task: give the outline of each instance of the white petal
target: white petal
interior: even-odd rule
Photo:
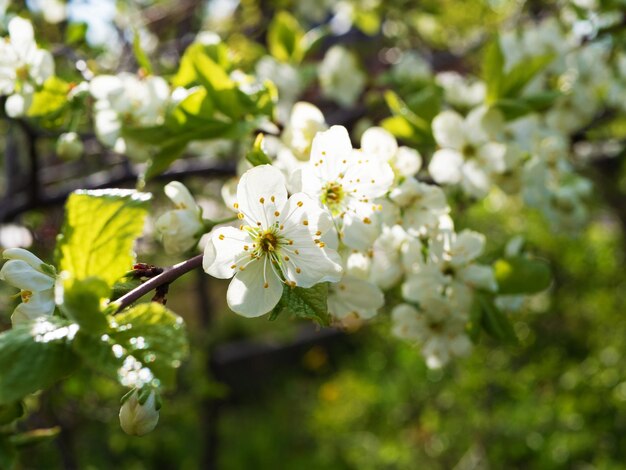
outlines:
[[[284,226],[280,236],[292,241],[292,245],[286,245],[280,248],[280,254],[283,258],[283,272],[287,280],[295,282],[299,287],[310,287],[320,282],[337,282],[341,277],[342,270],[340,257],[332,247],[325,244],[324,240],[331,239],[331,244],[336,245],[334,227],[315,202],[302,193],[298,193],[291,197],[282,212],[280,222]],[[318,240],[317,244],[314,240]]]
[[[230,283],[227,293],[227,302],[230,308],[236,313],[249,318],[261,316],[267,313],[273,309],[281,298],[283,291],[283,286],[282,281],[272,269],[270,260],[260,259],[249,264],[244,271],[239,271]]]
[[[181,183],[177,181],[173,181],[164,186],[164,191],[167,196],[175,205],[179,209],[197,209],[197,205],[194,198],[186,187]]]
[[[417,302],[423,301],[428,298],[439,296],[447,281],[446,277],[442,274],[437,266],[425,266],[422,270],[415,274],[408,276],[402,287],[402,294],[405,299]]]
[[[390,165],[385,161],[369,157],[368,155],[358,152],[355,159],[344,172],[344,176],[341,180],[343,184],[344,189],[352,199],[373,201],[372,200],[385,195],[393,183],[394,179],[394,175]]]
[[[380,233],[380,226],[377,222],[377,218],[372,218],[369,223],[365,223],[364,219],[355,214],[347,213],[343,219],[343,226],[342,241],[349,247],[358,250],[366,250],[370,248]]]
[[[442,147],[460,150],[465,142],[466,141],[464,131],[465,123],[463,117],[454,111],[443,111],[434,118],[432,122],[432,129],[436,142]]]
[[[472,160],[465,163],[462,168],[462,179],[461,183],[464,191],[475,198],[481,198],[487,195],[491,187],[491,181],[484,168],[480,166],[476,160]]]
[[[54,278],[35,269],[26,262],[21,260],[10,260],[5,263],[0,271],[0,279],[20,289],[36,292],[42,291],[50,289],[54,286]]]
[[[247,222],[254,227],[259,226],[266,228],[273,224],[276,219],[275,212],[282,210],[287,201],[287,193],[284,176],[278,169],[269,165],[260,165],[249,170],[243,174],[238,185],[237,194],[238,209],[244,216]]]
[[[209,235],[209,239],[206,244],[203,260],[203,268],[205,272],[217,278],[225,279],[233,276],[236,272],[237,266],[241,265],[240,260],[248,251],[244,249],[247,245],[251,251],[252,242],[247,232],[233,227],[220,227],[213,230]],[[236,268],[231,267],[237,264]]]
[[[25,249],[21,248],[11,248],[3,251],[2,255],[4,259],[11,260],[21,260],[27,263],[36,270],[41,271],[41,267],[45,264],[42,260],[31,252]]]
[[[344,173],[347,167],[347,163],[352,157],[352,146],[349,135],[345,127],[341,126],[332,126],[329,130],[317,133],[312,144],[310,163],[310,168],[318,177],[324,181],[336,181],[341,173]],[[305,188],[307,181],[305,177],[303,184]],[[309,193],[309,191],[305,189],[305,192]]]
[[[328,299],[328,308],[330,313],[338,318],[344,318],[351,314],[363,319],[372,318],[384,304],[384,295],[377,286],[366,281],[346,276],[336,284],[331,284],[331,288]]]
[[[420,169],[422,165],[422,158],[420,154],[417,150],[408,147],[402,146],[397,151],[392,160],[392,165],[401,177],[402,176],[407,177],[415,175]]]
[[[32,25],[29,21],[18,16],[15,16],[9,23],[8,28],[11,44],[18,52],[22,58],[26,57],[32,48],[36,47],[34,36],[34,31]]]
[[[456,184],[460,182],[462,177],[461,170],[463,166],[463,158],[461,154],[455,150],[449,149],[440,149],[434,153],[428,168],[429,173],[438,184]]]
[[[203,225],[200,220],[197,212],[192,210],[175,210],[166,212],[158,218],[155,224],[155,228],[161,235],[165,251],[170,254],[178,253],[182,253],[192,248],[197,244],[198,238],[203,229]]]
[[[30,65],[29,74],[36,83],[40,85],[49,77],[54,74],[54,61],[50,52],[39,49],[33,53],[30,59]]]
[[[505,157],[507,150],[506,145],[496,142],[490,142],[477,149],[478,159],[485,165],[486,169],[492,172],[499,173],[504,172],[506,168]]]
[[[395,138],[391,133],[380,127],[371,127],[364,132],[361,138],[361,146],[363,153],[376,157],[386,162],[393,158],[398,149],[398,146]]]
[[[30,106],[31,98],[32,97],[21,94],[15,93],[7,98],[5,105],[5,110],[8,116],[12,118],[17,118],[23,116],[27,111]]]
[[[485,237],[483,234],[466,229],[458,234],[451,248],[451,262],[456,265],[460,265],[473,260],[482,254],[485,244]]]
[[[108,100],[112,95],[116,95],[122,93],[124,89],[123,81],[119,77],[110,75],[99,75],[92,79],[90,83],[90,93],[98,100]]]
[[[475,288],[483,289],[495,292],[498,287],[495,278],[494,272],[492,267],[478,264],[472,264],[461,269],[458,273],[458,277],[465,283]]]
[[[53,292],[51,289],[46,291],[33,293],[28,302],[22,302],[16,307],[11,317],[13,327],[17,324],[29,322],[39,317],[54,314],[55,306]]]

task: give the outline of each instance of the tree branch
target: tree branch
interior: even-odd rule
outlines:
[[[163,285],[169,284],[186,273],[201,266],[202,264],[203,255],[201,254],[192,258],[167,268],[164,268],[163,272],[134,289],[118,299],[114,303],[117,307],[116,314],[151,291]]]

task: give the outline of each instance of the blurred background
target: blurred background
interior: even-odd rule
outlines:
[[[624,266],[626,215],[626,173],[622,151],[618,157],[598,163],[587,174],[599,188],[588,201],[588,221],[574,230],[557,230],[537,211],[527,208],[520,200],[495,195],[466,208],[457,200],[457,229],[477,228],[488,237],[488,250],[505,245],[512,235],[522,235],[535,253],[551,262],[555,281],[548,292],[529,298],[511,318],[520,344],[508,346],[482,336],[470,358],[455,360],[442,370],[428,370],[417,348],[391,337],[388,318],[382,316],[365,326],[321,329],[294,319],[245,319],[230,313],[224,302],[225,283],[192,271],[172,286],[167,304],[188,321],[192,355],[180,370],[177,390],[165,396],[158,428],[143,438],[128,437],[120,430],[117,417],[122,390],[116,383],[84,371],[27,403],[31,412],[23,428],[61,426],[58,436],[21,454],[18,467],[26,469],[198,469],[479,469],[520,468],[621,469],[626,463],[626,274]],[[474,72],[485,35],[561,13],[562,2],[490,0],[425,0],[260,1],[256,0],[113,1],[0,1],[0,12],[23,12],[33,19],[38,40],[54,52],[59,75],[88,74],[89,70],[106,71],[137,70],[130,51],[134,31],[164,76],[175,69],[186,46],[202,31],[216,31],[237,53],[239,66],[253,70],[265,53],[263,46],[268,24],[278,10],[287,10],[310,28],[327,27],[333,31],[321,41],[319,57],[334,44],[346,45],[357,54],[359,67],[371,77],[385,74],[407,50],[419,50],[435,71]],[[62,218],[62,203],[69,190],[81,187],[132,186],[137,175],[133,162],[104,148],[93,136],[85,136],[85,153],[78,161],[62,161],[54,152],[55,136],[2,119],[0,123],[1,161],[3,166],[0,246],[29,246],[44,259],[49,259]],[[190,187],[207,211],[219,212],[219,188],[225,177],[235,174],[233,157],[242,152],[236,145],[211,143],[191,149],[192,156],[146,188],[155,192],[154,218],[169,206],[161,193],[165,180],[179,179]],[[370,78],[361,100],[345,107],[322,94],[307,63],[302,65],[303,86],[295,95],[318,104],[329,122],[348,125],[356,142],[366,112],[370,124],[389,114],[379,95],[386,82]],[[146,236],[138,248],[140,260],[164,267],[177,262]],[[0,312],[11,312],[11,290],[5,289],[0,296]],[[586,28],[583,1],[569,6],[582,16],[577,27]],[[27,156],[34,141],[41,159],[35,162]],[[287,72],[273,71],[280,92]],[[0,317],[0,330],[10,326],[9,314]]]

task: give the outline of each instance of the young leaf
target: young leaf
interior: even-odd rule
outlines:
[[[98,371],[118,379],[122,385],[132,387],[147,384],[169,386],[173,385],[176,370],[188,353],[188,345],[184,324],[181,318],[160,304],[153,302],[141,304],[111,318],[111,327],[107,334],[95,336],[81,333],[77,336],[74,345],[76,352],[83,358],[85,362]]]
[[[101,300],[110,296],[110,289],[106,282],[99,278],[95,277],[90,277],[83,280],[79,280],[68,278],[63,280],[63,303],[59,305],[62,312],[69,318],[77,323],[81,329],[90,333],[97,334],[103,333],[108,327],[108,322],[101,309]]]
[[[51,316],[40,318],[32,322],[16,325],[13,329],[0,333],[0,392],[0,404],[8,404],[21,399],[26,395],[47,387],[72,372],[79,365],[79,360],[72,351],[71,344],[78,329],[77,325],[60,318]]]
[[[135,239],[142,234],[150,194],[127,190],[113,189],[111,190],[77,191],[71,194],[66,204],[65,221],[57,242],[56,255],[60,271],[67,270],[77,279],[83,279],[93,276],[100,277],[110,286],[131,268],[135,260],[133,249]]]
[[[302,45],[302,40],[305,35],[304,31],[296,19],[292,15],[285,11],[281,11],[275,15],[268,28],[267,39],[270,54],[279,61],[299,63],[305,54]]]
[[[309,288],[293,287],[284,286],[283,294],[279,302],[274,309],[271,316],[275,318],[279,314],[284,310],[296,316],[313,320],[322,326],[326,326],[330,324],[330,319],[327,307],[328,285],[325,283],[321,283]]]
[[[475,293],[480,304],[482,313],[480,318],[483,328],[493,337],[502,341],[512,343],[518,343],[517,337],[510,321],[506,314],[499,310],[494,303],[493,299],[490,295],[483,293]]]
[[[551,282],[551,273],[549,265],[544,261],[523,256],[516,256],[514,257],[504,258],[497,260],[494,264],[495,277],[499,287],[498,293],[507,295],[528,294],[532,294],[540,292],[548,288]]]
[[[259,133],[256,138],[254,144],[252,148],[246,155],[246,159],[254,166],[266,164],[271,164],[271,160],[265,152],[262,147],[263,143],[263,134]]]
[[[487,87],[487,95],[486,100],[487,104],[493,104],[502,96],[502,92],[504,72],[504,56],[500,45],[499,38],[497,35],[487,46],[484,53],[482,65],[482,78],[485,82]]]
[[[506,75],[503,80],[501,92],[500,96],[504,97],[513,98],[519,96],[529,82],[554,59],[554,55],[550,54],[530,58],[517,63]]]
[[[16,401],[5,405],[0,405],[0,426],[8,424],[20,418],[24,415],[24,404],[20,401]]]
[[[60,114],[68,104],[67,96],[70,90],[70,85],[62,79],[55,76],[50,76],[44,83],[42,89],[38,91],[34,94],[32,102],[27,113],[29,117],[38,118],[43,118],[52,119]]]
[[[133,52],[139,66],[144,69],[147,74],[152,75],[153,71],[152,65],[148,57],[145,52],[141,46],[141,39],[138,31],[134,31],[133,48]]]

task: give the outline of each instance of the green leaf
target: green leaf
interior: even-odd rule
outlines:
[[[65,36],[65,42],[69,45],[75,45],[79,44],[84,43],[88,26],[87,27],[87,23],[75,23],[73,22],[68,24],[66,29]]]
[[[552,53],[547,55],[537,56],[522,61],[515,65],[504,77],[500,96],[511,98],[519,96],[528,83],[541,71],[552,62],[555,56]]]
[[[71,343],[79,326],[57,317],[43,317],[31,322],[18,325],[11,329],[0,334],[0,388],[0,404],[8,404],[21,399],[26,395],[47,387],[69,374],[78,366],[79,360],[73,352],[71,347]]]
[[[330,318],[327,307],[328,283],[320,283],[310,288],[292,287],[284,285],[283,294],[279,302],[271,313],[271,318],[274,318],[284,311],[286,311],[296,316],[313,320],[322,326],[326,326],[330,324]]]
[[[152,75],[153,73],[153,68],[151,63],[148,57],[145,52],[141,46],[141,39],[138,31],[136,29],[134,33],[133,46],[133,52],[137,61],[138,65],[143,68],[146,73]]]
[[[413,112],[410,108],[397,94],[390,90],[387,90],[384,95],[385,100],[392,113],[397,116],[402,116],[414,127],[427,131],[429,130],[429,125],[427,121]]]
[[[36,92],[33,97],[33,100],[28,110],[27,116],[35,118],[46,118],[51,119],[61,113],[68,103],[67,96],[70,90],[70,84],[55,76],[50,76],[44,83],[42,89]]]
[[[16,401],[5,405],[0,405],[0,426],[8,424],[20,418],[24,415],[24,404],[20,401]]]
[[[77,191],[70,195],[66,204],[65,222],[57,243],[56,256],[60,271],[67,270],[77,279],[83,279],[93,276],[100,277],[110,286],[132,268],[135,260],[133,246],[136,238],[140,236],[143,230],[147,208],[151,195],[130,190],[110,189],[111,190]]]
[[[217,41],[211,44],[195,43],[191,44],[186,50],[181,60],[178,71],[172,80],[172,87],[188,87],[195,84],[199,84],[197,70],[195,65],[196,57],[201,54],[207,56],[214,62],[226,71],[230,71],[231,65],[229,58],[229,54],[228,47],[222,42]]]
[[[14,469],[17,457],[17,453],[13,445],[10,441],[9,436],[4,435],[0,434],[0,468],[9,470]]]
[[[498,293],[506,295],[531,294],[541,292],[549,287],[552,279],[549,265],[544,261],[523,256],[515,256],[517,257],[504,258],[497,260],[494,264],[495,275],[499,288]]]
[[[507,315],[498,309],[494,303],[492,296],[484,293],[477,292],[476,295],[482,311],[481,318],[481,322],[484,329],[493,337],[501,341],[516,344],[518,340],[512,325]]]
[[[77,323],[81,329],[90,333],[97,334],[104,332],[108,327],[108,322],[101,309],[102,301],[110,296],[110,291],[109,287],[105,281],[96,277],[91,277],[81,280],[74,279],[70,277],[63,280],[63,303],[58,306],[66,316]]]
[[[246,155],[246,159],[254,166],[266,164],[272,164],[271,160],[265,152],[262,147],[264,135],[260,132],[255,140],[254,144],[252,148]]]
[[[487,89],[486,103],[491,105],[495,103],[498,98],[502,96],[502,92],[504,75],[504,56],[500,46],[499,37],[495,36],[486,48],[483,56],[482,67],[482,79],[485,81]]]
[[[76,351],[86,363],[98,371],[117,379],[122,385],[130,387],[148,385],[171,387],[175,379],[175,371],[188,354],[188,344],[183,320],[164,306],[154,302],[140,304],[111,318],[110,328],[106,335],[95,336],[81,333],[76,338],[74,345]]]
[[[285,11],[281,11],[274,15],[273,19],[268,28],[267,37],[268,48],[271,55],[281,62],[291,62],[298,63],[303,59],[305,51],[302,46],[303,39],[305,35],[304,31],[295,17]]]
[[[406,103],[409,109],[418,116],[427,122],[431,122],[436,115],[441,111],[441,92],[439,88],[434,86],[426,86],[416,93],[413,94],[407,98]]]

